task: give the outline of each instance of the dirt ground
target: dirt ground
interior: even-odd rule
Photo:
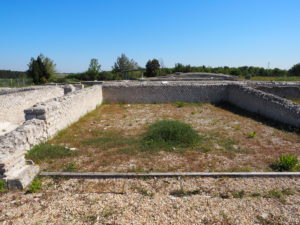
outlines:
[[[216,106],[209,104],[177,104],[104,104],[88,115],[62,132],[49,142],[53,145],[60,145],[77,149],[77,156],[51,160],[45,160],[40,163],[41,169],[49,171],[62,171],[71,164],[78,171],[107,171],[130,172],[167,171],[270,171],[269,165],[282,154],[292,154],[300,157],[300,135],[296,131],[292,132],[288,128],[256,116],[250,115],[229,106]],[[169,119],[178,120],[190,124],[203,138],[199,146],[185,150],[171,149],[167,151],[153,152],[139,151],[138,140],[152,122],[163,119]]]
[[[134,224],[138,225],[145,224],[203,224],[212,225],[218,224],[229,225],[233,224],[244,225],[259,224],[263,225],[270,224],[295,225],[300,223],[300,186],[299,179],[285,178],[242,178],[236,179],[232,178],[218,179],[209,178],[153,179],[132,179],[82,180],[72,179],[66,180],[42,178],[43,186],[38,193],[26,193],[22,191],[11,191],[7,193],[0,194],[0,224],[58,224]]]

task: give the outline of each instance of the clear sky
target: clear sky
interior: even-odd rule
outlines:
[[[30,58],[42,53],[55,61],[58,72],[80,72],[86,70],[91,58],[97,58],[102,65],[102,69],[109,70],[118,56],[123,53],[137,61],[143,67],[149,58],[161,58],[166,66],[173,66],[178,62],[194,65],[219,66],[238,66],[249,65],[267,67],[269,61],[271,68],[277,67],[287,69],[293,65],[300,62],[300,0],[0,0],[0,69],[26,70]]]

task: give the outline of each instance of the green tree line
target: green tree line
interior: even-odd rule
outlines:
[[[132,59],[128,58],[125,54],[121,54],[116,60],[110,71],[101,71],[101,65],[96,58],[91,59],[88,69],[82,73],[76,73],[70,74],[62,78],[56,78],[55,74],[56,74],[55,64],[53,60],[40,54],[37,58],[31,58],[26,72],[5,70],[0,70],[0,78],[24,78],[26,75],[33,80],[34,83],[41,84],[52,81],[57,82],[61,82],[83,80],[111,80],[134,79],[140,78],[141,76],[150,77],[162,76],[174,73],[183,72],[181,73],[196,72],[215,73],[219,73],[243,77],[249,79],[253,76],[261,76],[265,77],[272,76],[300,76],[300,63],[296,64],[289,70],[285,70],[277,68],[272,69],[268,69],[261,67],[248,66],[236,67],[227,67],[229,66],[219,67],[197,66],[185,65],[181,63],[176,63],[174,67],[170,68],[162,67],[161,63],[156,59],[149,59],[144,68],[140,67],[137,62]]]
[[[4,70],[0,70],[0,79],[9,79],[22,78],[27,76],[27,73],[24,71],[18,71]]]

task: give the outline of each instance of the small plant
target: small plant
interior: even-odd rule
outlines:
[[[260,193],[256,192],[252,193],[251,192],[250,197],[260,197],[262,195]]]
[[[35,178],[32,182],[30,186],[28,187],[28,191],[26,192],[31,193],[35,193],[39,191],[42,187],[42,183],[40,179],[39,178]]]
[[[248,135],[248,138],[255,138],[256,136],[256,132],[254,131],[249,133],[248,133],[247,137]]]
[[[176,147],[191,147],[195,146],[199,142],[201,138],[198,134],[190,125],[176,121],[172,120],[162,120],[156,122],[149,126],[148,131],[144,135],[142,142],[144,146],[154,148],[176,149]]]
[[[284,195],[282,191],[276,189],[272,189],[274,190],[270,190],[266,195],[263,196],[266,198],[272,198],[283,199],[284,197]]]
[[[185,191],[183,188],[179,188],[181,189],[171,191],[170,194],[171,195],[177,197],[182,197],[187,196],[196,195],[201,193],[200,190]]]
[[[279,159],[274,162],[270,165],[271,169],[273,169],[275,171],[281,171],[279,172],[286,171],[291,171],[295,169],[297,167],[298,163],[298,158],[296,156],[290,155],[283,155],[279,157]]]
[[[134,188],[136,189],[138,193],[145,196],[152,197],[154,196],[154,193],[147,191],[145,188],[139,187]]]
[[[175,105],[179,108],[181,108],[185,106],[185,103],[183,102],[176,102]]]
[[[245,196],[245,192],[246,191],[242,190],[237,192],[232,192],[233,199],[234,198],[243,198]]]
[[[77,170],[77,166],[76,163],[72,162],[68,164],[63,171],[66,172],[73,172]]]
[[[0,193],[6,192],[7,190],[7,186],[5,181],[1,179],[0,180]]]

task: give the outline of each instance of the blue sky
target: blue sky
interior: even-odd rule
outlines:
[[[42,53],[55,61],[58,72],[80,72],[86,70],[91,58],[97,58],[102,65],[102,69],[109,70],[118,56],[122,53],[135,60],[143,67],[149,58],[161,58],[166,66],[173,66],[178,62],[194,65],[219,66],[237,66],[250,65],[267,67],[269,61],[271,68],[277,67],[287,69],[300,61],[300,0],[294,0],[46,0],[0,0],[0,69],[26,70],[30,58]]]

